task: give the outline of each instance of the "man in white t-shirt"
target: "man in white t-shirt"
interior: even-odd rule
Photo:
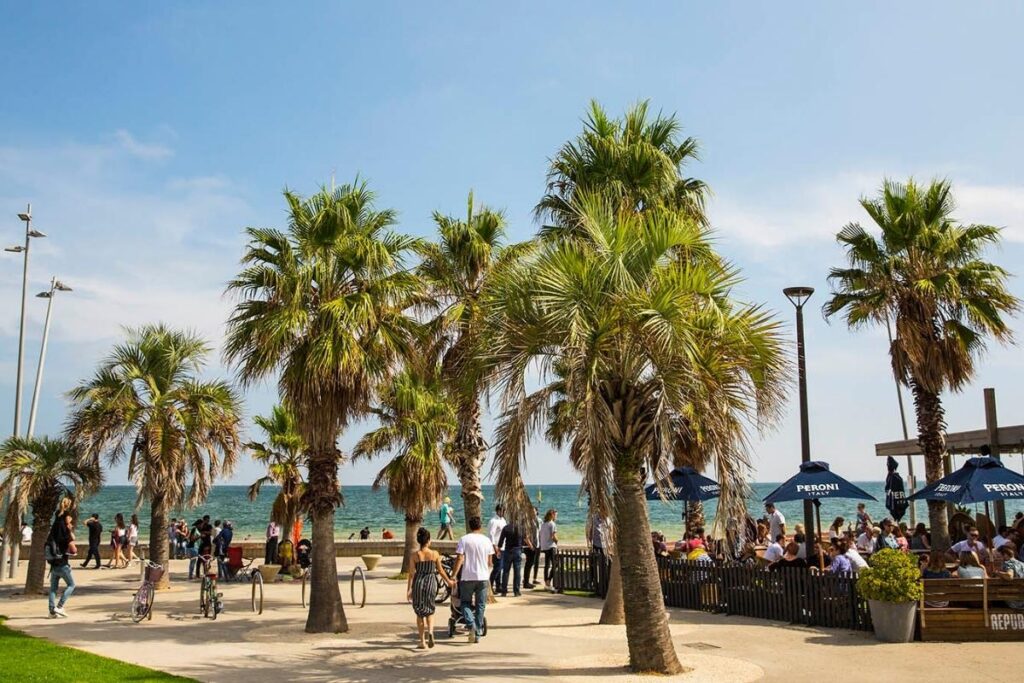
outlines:
[[[482,524],[479,517],[472,517],[469,521],[470,532],[459,540],[456,548],[457,560],[452,573],[456,577],[462,569],[459,585],[462,615],[470,630],[469,643],[476,643],[483,634],[484,615],[488,594],[488,584],[495,552],[495,548],[489,537],[481,531]]]
[[[773,503],[767,503],[765,509],[768,514],[769,528],[769,538],[774,539],[780,534],[785,535],[785,518],[781,512],[777,509]]]
[[[785,541],[785,536],[782,534],[778,534],[775,539],[767,548],[764,553],[763,558],[767,563],[773,563],[779,560],[783,557],[785,551],[783,545]]]
[[[980,541],[980,531],[974,526],[968,528],[968,538],[953,545],[948,551],[955,559],[963,552],[974,552],[982,562],[987,561],[988,553],[987,549],[984,543]]]
[[[499,546],[499,541],[502,531],[507,524],[507,520],[505,519],[503,506],[499,504],[495,508],[495,513],[489,522],[488,527],[488,535],[491,540],[493,546],[497,549]],[[500,580],[503,569],[500,550],[496,550],[490,582],[496,592],[500,592]]]

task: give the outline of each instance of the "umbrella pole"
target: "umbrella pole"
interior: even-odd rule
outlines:
[[[820,499],[814,499],[817,529],[819,547],[823,550],[823,538],[820,519]],[[823,552],[819,552],[819,564],[822,571],[824,570],[824,565]]]

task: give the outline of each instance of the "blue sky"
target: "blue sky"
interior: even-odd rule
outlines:
[[[3,1],[0,28],[0,232],[13,244],[21,230],[15,214],[31,201],[37,227],[51,235],[33,246],[31,293],[56,274],[76,289],[57,300],[37,433],[57,433],[67,410],[62,393],[84,376],[119,337],[121,326],[160,320],[197,329],[219,345],[230,303],[221,294],[242,250],[244,226],[282,224],[284,186],[303,192],[360,174],[378,191],[380,203],[400,210],[402,231],[428,235],[430,211],[461,212],[470,187],[478,200],[506,210],[513,238],[527,238],[535,228],[530,211],[542,192],[547,158],[577,132],[588,100],[595,97],[614,113],[641,98],[678,117],[702,145],[703,161],[689,169],[715,190],[710,210],[720,248],[744,270],[743,297],[769,305],[789,322],[793,311],[780,292],[788,284],[809,284],[819,289],[808,310],[808,365],[812,453],[851,478],[881,479],[884,465],[873,457],[872,443],[901,436],[882,330],[855,334],[820,319],[827,269],[841,260],[832,236],[845,222],[862,219],[856,200],[877,188],[884,176],[949,176],[956,185],[962,220],[1006,225],[1005,246],[991,257],[1014,272],[1024,263],[1024,95],[1020,86],[1024,8],[1008,3],[638,3],[564,2],[503,7],[482,3],[178,3],[28,4]],[[950,430],[983,426],[981,387],[996,386],[1003,424],[1024,422],[1024,366],[1018,349],[993,348],[973,385],[947,401]],[[21,270],[17,256],[0,261],[0,418],[12,415]],[[800,455],[795,404],[776,431],[750,440],[758,480],[777,481],[793,472]],[[574,482],[564,457],[538,442],[529,457],[531,482]],[[30,299],[25,401],[27,411],[44,311],[43,300]],[[247,412],[263,412],[274,402],[272,385],[247,393]],[[374,464],[344,467],[344,483],[368,483]],[[258,471],[245,462],[233,480],[247,483]]]

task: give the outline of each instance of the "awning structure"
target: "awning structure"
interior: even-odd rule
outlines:
[[[981,446],[993,443],[987,429],[946,433],[946,452],[955,455],[977,455]],[[999,427],[997,431],[998,437],[997,442],[1000,453],[1015,453],[1024,452],[1024,425]],[[923,455],[916,439],[875,443],[875,454],[879,457],[913,455]]]

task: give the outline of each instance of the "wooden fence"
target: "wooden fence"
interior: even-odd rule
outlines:
[[[666,606],[789,622],[798,624],[870,631],[872,627],[866,602],[857,595],[855,577],[847,575],[817,574],[799,568],[784,568],[774,571],[743,565],[716,565],[658,557],[657,561]],[[556,552],[554,571],[556,586],[561,590],[589,591],[604,596],[607,590],[610,562],[606,556],[585,549]]]

